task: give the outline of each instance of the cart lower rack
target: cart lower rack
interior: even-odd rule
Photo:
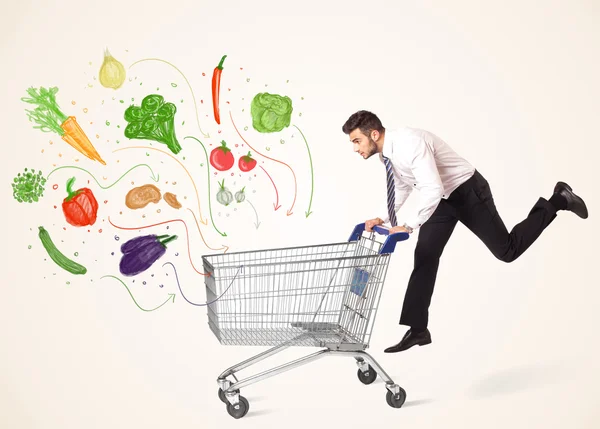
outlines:
[[[388,405],[400,409],[407,395],[365,350],[368,346],[391,254],[397,242],[408,239],[408,233],[390,234],[386,228],[378,226],[370,233],[365,232],[365,224],[358,224],[347,242],[331,244],[209,255],[203,256],[204,271],[210,275],[205,277],[209,326],[222,345],[238,345],[274,346],[268,350],[227,369],[218,377],[219,397],[226,405],[228,413],[235,418],[242,418],[248,411],[249,403],[240,393],[241,388],[326,356],[347,356],[355,358],[358,368],[358,377],[363,384],[371,384],[379,374],[386,384]],[[321,347],[320,351],[272,369],[241,380],[236,379],[235,373],[292,346]]]

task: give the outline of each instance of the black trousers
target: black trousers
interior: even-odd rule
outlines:
[[[414,256],[414,266],[406,292],[399,324],[420,328],[426,328],[428,324],[429,309],[441,255],[458,221],[462,222],[465,226],[478,236],[496,258],[507,263],[513,261],[526,251],[556,216],[557,209],[544,198],[539,198],[529,213],[526,219],[519,223],[509,232],[503,222],[495,206],[490,187],[486,179],[476,170],[473,176],[454,190],[447,200],[442,199],[433,214],[420,228]]]

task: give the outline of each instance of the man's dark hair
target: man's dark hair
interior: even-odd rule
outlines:
[[[372,130],[376,130],[381,133],[385,133],[385,129],[382,124],[379,118],[373,113],[365,110],[361,110],[351,115],[344,125],[343,124],[342,130],[344,133],[349,135],[354,129],[359,128],[362,133],[368,136]]]

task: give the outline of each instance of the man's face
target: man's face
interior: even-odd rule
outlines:
[[[377,153],[377,146],[375,142],[372,137],[364,134],[362,132],[358,127],[350,133],[350,139],[353,144],[353,150],[361,155],[365,159],[367,159],[376,153]],[[378,131],[372,131],[371,134],[376,134]]]

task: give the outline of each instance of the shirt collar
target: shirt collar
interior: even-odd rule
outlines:
[[[391,159],[393,155],[393,136],[391,131],[386,130],[385,135],[384,144],[382,150],[382,158],[385,157]]]

